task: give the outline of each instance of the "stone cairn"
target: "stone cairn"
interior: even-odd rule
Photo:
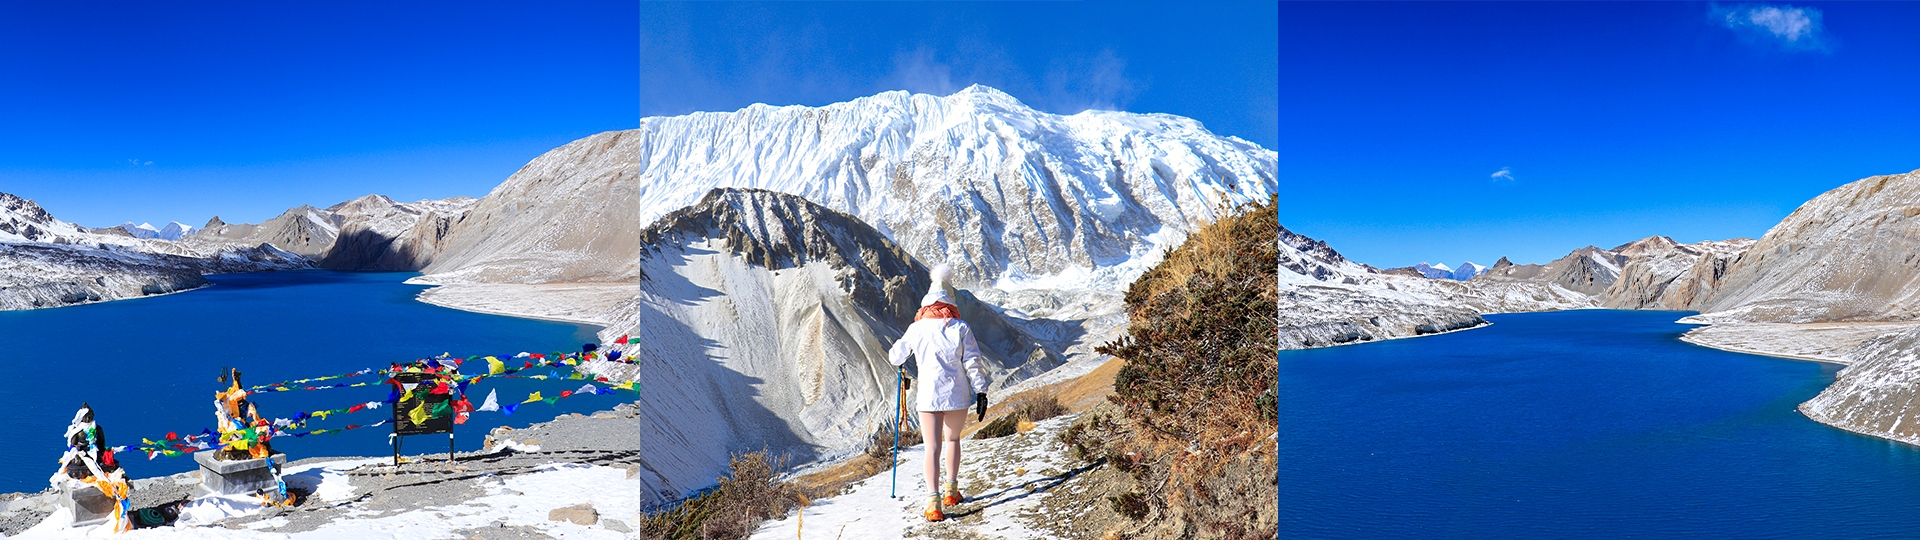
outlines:
[[[219,433],[218,444],[213,450],[193,454],[201,469],[201,484],[195,494],[203,496],[261,495],[266,503],[276,505],[289,503],[285,485],[280,476],[280,468],[286,461],[286,455],[272,451],[270,442],[275,426],[259,415],[255,406],[246,399],[248,393],[241,383],[241,373],[236,369],[229,369],[219,380],[229,386],[215,394],[216,429]]]
[[[59,503],[71,512],[73,528],[110,523],[115,533],[131,529],[129,516],[130,490],[124,471],[118,465],[111,450],[105,442],[103,430],[94,421],[94,413],[89,404],[83,403],[65,433],[67,449],[60,459],[60,469],[50,479],[51,487],[61,494]]]

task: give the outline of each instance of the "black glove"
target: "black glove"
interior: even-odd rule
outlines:
[[[975,409],[978,417],[976,421],[984,421],[984,415],[988,407],[988,401],[986,393],[975,393],[976,402]]]

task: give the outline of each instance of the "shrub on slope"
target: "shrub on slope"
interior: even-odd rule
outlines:
[[[1130,286],[1125,299],[1132,319],[1126,335],[1098,350],[1124,360],[1109,399],[1121,408],[1125,436],[1105,440],[1108,459],[1123,458],[1140,491],[1114,498],[1115,507],[1141,520],[1133,534],[1156,537],[1272,538],[1277,531],[1275,475],[1278,470],[1270,438],[1277,428],[1272,390],[1277,374],[1278,226],[1275,200],[1253,205],[1198,231]]]

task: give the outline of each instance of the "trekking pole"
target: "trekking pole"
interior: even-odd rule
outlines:
[[[893,416],[894,432],[894,440],[890,454],[890,474],[891,478],[890,491],[890,498],[897,498],[897,453],[899,440],[900,404],[902,392],[901,387],[902,373],[896,369],[896,405]]]

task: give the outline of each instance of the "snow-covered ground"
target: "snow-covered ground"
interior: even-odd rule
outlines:
[[[962,442],[961,490],[969,497],[959,505],[947,507],[948,521],[928,524],[920,515],[930,492],[923,473],[924,444],[901,449],[897,470],[878,474],[854,483],[847,494],[817,501],[780,520],[765,523],[750,537],[756,540],[798,539],[865,539],[929,537],[1030,539],[1060,537],[1047,527],[1056,521],[1043,500],[1061,490],[1073,490],[1078,467],[1055,437],[1079,415],[1068,415],[1036,423],[1034,430],[1012,436],[983,440],[967,439]]]
[[[619,320],[618,307],[630,300],[639,292],[638,281],[630,283],[490,284],[463,284],[443,285],[421,292],[415,299],[425,303],[462,310],[493,314],[581,323],[606,326]]]
[[[463,483],[484,492],[483,496],[451,504],[398,512],[353,509],[350,503],[354,488],[343,471],[381,465],[347,461],[316,464],[288,474],[313,476],[318,483],[314,504],[347,505],[341,516],[307,530],[286,533],[275,530],[293,525],[291,517],[274,517],[229,528],[220,521],[260,514],[264,507],[215,499],[190,502],[176,526],[136,530],[115,536],[107,525],[76,529],[63,526],[72,518],[65,509],[58,510],[40,525],[13,538],[30,539],[106,538],[206,540],[221,539],[338,539],[342,540],[462,538],[475,529],[514,527],[534,530],[553,538],[622,540],[632,537],[630,532],[549,520],[551,510],[582,504],[591,505],[602,518],[638,523],[637,482],[623,469],[598,465],[554,464],[539,467],[534,472],[510,475],[482,474]]]
[[[1879,323],[1815,323],[1801,324],[1779,323],[1723,323],[1694,329],[1682,336],[1682,340],[1701,346],[1737,352],[1845,364],[1853,362],[1849,354],[1866,342],[1883,335],[1899,333],[1920,326],[1920,322],[1883,322]],[[1687,318],[1679,322],[1690,322]]]
[[[7,505],[48,508],[52,514],[13,538],[69,539],[110,537],[140,539],[374,539],[497,538],[626,539],[634,537],[639,515],[636,406],[625,405],[590,415],[568,415],[518,430],[495,430],[486,451],[462,454],[453,462],[421,457],[395,468],[387,458],[310,459],[287,464],[282,476],[291,490],[311,493],[294,509],[268,508],[243,498],[199,498],[189,503],[175,525],[114,535],[107,527],[67,528],[71,516],[51,505],[49,493],[35,494]],[[134,482],[134,498],[177,496],[196,482],[194,472]],[[598,518],[589,525],[565,521],[555,510],[586,504]]]

